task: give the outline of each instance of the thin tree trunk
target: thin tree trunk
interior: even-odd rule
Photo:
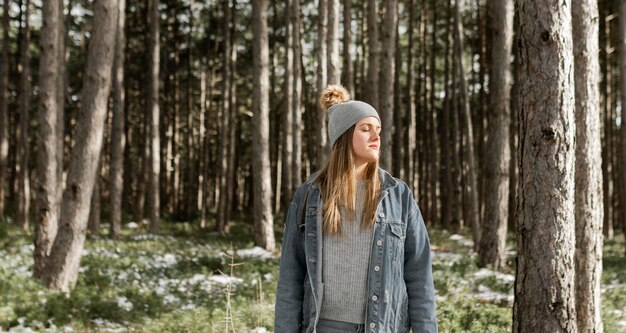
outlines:
[[[375,108],[378,109],[380,105],[379,96],[379,60],[378,37],[378,15],[377,0],[367,0],[367,8],[368,12],[367,19],[368,56],[368,64],[367,81],[365,91],[364,100],[370,104]],[[382,149],[388,149],[384,145]]]
[[[398,19],[397,8],[397,0],[386,0],[385,3],[386,8],[382,32],[382,36],[383,42],[382,47],[384,51],[382,52],[383,56],[381,60],[381,71],[379,91],[380,91],[380,114],[382,126],[382,147],[381,166],[390,170],[393,166],[392,161],[393,144],[402,144],[399,142],[394,142],[394,125],[394,90],[395,62],[395,53],[396,51],[395,42],[397,31],[397,23]]]
[[[352,19],[351,14],[352,0],[343,0],[343,47],[342,53],[343,55],[343,68],[341,81],[346,89],[350,94],[350,96],[355,96],[353,66],[353,58],[351,54],[352,36]]]
[[[293,59],[293,32],[294,28],[290,21],[293,8],[293,3],[298,0],[293,1],[286,1],[285,27],[286,29],[285,43],[284,82],[283,94],[282,131],[282,141],[281,196],[281,211],[286,214],[290,203],[292,199],[292,190],[295,186],[292,184],[293,160],[293,143],[294,145],[293,134],[294,124],[293,119],[294,115],[293,108]]]
[[[302,181],[302,109],[302,86],[303,82],[302,65],[301,26],[300,14],[301,16],[300,0],[295,0],[291,12],[291,20],[294,52],[293,57],[293,61],[291,65],[293,69],[293,105],[292,109],[293,115],[293,171],[291,172],[292,178],[291,185],[293,186],[290,192],[295,193],[295,191]]]
[[[440,118],[441,153],[440,154],[440,166],[442,190],[441,195],[441,201],[445,203],[450,202],[451,207],[457,207],[458,203],[454,200],[456,197],[452,183],[452,170],[455,166],[451,161],[453,153],[456,157],[456,153],[450,141],[451,135],[451,99],[450,97],[452,88],[450,85],[450,60],[449,52],[450,46],[450,25],[448,21],[446,27],[444,57],[444,89],[445,95]],[[441,216],[441,226],[445,229],[449,229],[452,219],[457,220],[459,217],[454,214],[455,209],[442,209]],[[447,1],[447,7],[450,7],[450,1]]]
[[[466,144],[465,155],[467,166],[467,182],[464,186],[467,195],[468,205],[468,214],[466,217],[471,226],[474,244],[476,250],[480,242],[480,216],[477,187],[477,166],[475,160],[473,127],[471,118],[467,85],[465,71],[465,65],[463,52],[464,48],[463,35],[463,29],[461,19],[461,9],[464,5],[464,0],[457,0],[455,4],[455,60],[458,66],[460,103],[464,128],[467,140]]]
[[[578,331],[599,333],[603,332],[601,309],[602,242],[603,202],[602,194],[601,145],[601,119],[599,89],[598,85],[600,77],[598,56],[598,10],[596,0],[572,1],[573,38],[575,67],[576,135],[575,206],[576,232],[576,311],[578,323]],[[626,30],[626,20],[621,19],[622,27]],[[621,17],[626,14],[626,6],[621,5],[623,9]],[[622,91],[626,93],[626,80],[624,86]]]
[[[611,86],[612,76],[609,54],[611,48],[610,23],[608,18],[610,11],[607,1],[600,2],[603,6],[602,17],[600,22],[602,27],[601,31],[604,42],[602,56],[602,67],[601,71],[604,75],[604,79],[602,82],[604,101],[603,110],[603,127],[604,141],[602,147],[603,194],[604,202],[604,210],[603,233],[605,239],[610,240],[613,238],[612,218],[612,196],[613,190],[612,176],[609,172],[611,169],[612,126],[610,120],[612,92]]]
[[[119,238],[121,231],[122,201],[124,186],[124,155],[126,142],[126,138],[124,130],[125,126],[125,85],[124,81],[125,77],[124,69],[126,44],[125,23],[126,18],[125,14],[126,0],[118,0],[118,16],[116,34],[114,66],[113,67],[113,105],[111,161],[110,180],[111,184],[110,193],[110,227],[109,238],[114,239]]]
[[[326,1],[334,1],[332,0],[318,0],[318,8],[317,37],[315,43],[316,57],[317,61],[316,76],[317,89],[316,96],[320,94],[327,85],[327,45],[324,38],[327,34],[327,5]],[[327,116],[318,103],[317,109],[313,113],[313,117],[315,125],[312,129],[314,136],[312,141],[315,146],[315,162],[312,169],[320,169],[326,159],[328,149],[333,147],[326,148],[329,145],[327,136],[326,123]]]
[[[519,38],[519,98],[518,102],[520,115],[520,176],[517,224],[517,266],[513,323],[513,332],[577,332],[576,326],[574,265],[575,241],[574,200],[575,125],[574,120],[574,85],[571,23],[571,9],[568,1],[555,6],[551,3],[522,0],[519,4],[520,33]]]
[[[408,41],[407,60],[406,87],[406,123],[408,128],[406,132],[406,142],[405,146],[406,152],[404,158],[404,168],[406,172],[405,176],[407,184],[415,192],[415,187],[414,180],[415,176],[414,163],[414,157],[416,146],[416,95],[419,96],[419,84],[416,91],[414,83],[419,76],[418,72],[413,61],[415,25],[414,27],[415,15],[415,0],[409,0],[409,10]],[[420,24],[424,18],[420,17]]]
[[[219,185],[217,188],[219,192],[218,207],[216,219],[216,228],[219,233],[224,234],[228,224],[226,212],[230,207],[228,205],[227,187],[228,182],[229,154],[228,156],[230,142],[229,141],[229,135],[230,127],[234,125],[230,123],[231,118],[230,115],[231,109],[229,105],[230,101],[230,86],[229,82],[230,78],[230,48],[232,47],[230,41],[230,27],[229,29],[231,11],[229,0],[224,0],[223,4],[224,20],[223,26],[224,28],[224,48],[222,90],[221,113],[220,117],[221,121],[219,134],[221,143],[218,147],[219,179]]]
[[[101,157],[96,170],[96,174],[91,199],[88,221],[88,229],[90,234],[94,236],[100,236],[100,227],[101,205],[100,206],[101,199],[101,195],[100,190],[102,162]]]
[[[0,222],[4,221],[4,211],[8,186],[7,177],[7,170],[9,147],[9,136],[8,98],[8,92],[9,61],[8,57],[10,41],[9,30],[9,8],[10,0],[3,0],[3,15],[2,19],[3,35],[2,48],[0,62]]]
[[[94,26],[89,49],[81,99],[82,103],[77,124],[76,143],[72,151],[68,173],[68,184],[63,198],[59,230],[46,265],[44,280],[47,287],[67,291],[76,283],[85,236],[89,211],[89,205],[96,175],[97,161],[102,145],[103,131],[111,80],[115,35],[108,32],[115,30],[117,19],[117,0],[103,0],[94,3]]]
[[[404,138],[406,132],[413,130],[404,124],[408,124],[408,119],[405,118],[404,105],[402,102],[403,97],[402,96],[403,91],[401,85],[401,79],[400,79],[402,64],[402,54],[399,43],[400,43],[399,37],[397,31],[396,32],[396,38],[394,46],[396,50],[394,62],[395,62],[395,66],[393,83],[393,102],[394,108],[393,113],[394,129],[395,127],[393,140],[396,144],[391,147],[392,153],[397,162],[392,164],[391,169],[394,174],[401,179],[408,181],[405,174],[405,163],[401,162],[406,160],[405,153],[407,149]],[[398,29],[398,25],[396,25],[396,31]]]
[[[328,13],[327,18],[327,33],[326,37],[327,51],[327,84],[339,84],[341,75],[340,76],[339,45],[339,39],[338,35],[339,21],[339,0],[326,0]]]
[[[271,173],[269,161],[269,55],[267,18],[267,2],[263,0],[257,0],[252,2],[253,10],[253,74],[254,78],[253,111],[253,138],[258,145],[253,154],[254,192],[255,243],[269,251],[273,251],[275,247],[271,198]]]
[[[619,65],[620,71],[619,82],[621,105],[626,105],[626,25],[626,4],[621,1],[619,8],[619,35],[620,39],[619,50]],[[620,174],[621,186],[619,186],[620,191],[619,195],[620,201],[620,213],[625,214],[624,205],[626,205],[626,187],[623,185],[626,184],[626,168],[621,167],[614,170]],[[620,151],[618,155],[621,157],[621,165],[623,166],[626,161],[626,126],[623,121],[620,128],[620,141],[619,145]],[[622,227],[625,236],[626,234],[626,217],[621,215]]]
[[[63,10],[58,1],[44,1],[42,9],[43,28],[40,43],[41,50],[39,70],[38,138],[37,175],[38,182],[36,186],[37,196],[36,227],[33,273],[34,277],[40,277],[44,269],[45,259],[49,253],[57,233],[59,214],[59,197],[57,193],[60,185],[57,170],[60,166],[58,164],[58,126],[57,116],[59,111],[57,102],[58,94],[58,76],[64,76],[59,70],[58,61],[58,35],[63,21],[59,20],[59,11]]]
[[[149,29],[150,37],[150,46],[149,50],[150,54],[149,63],[150,72],[149,83],[147,112],[150,119],[150,157],[148,201],[149,201],[149,229],[152,234],[159,234],[160,230],[160,204],[159,187],[160,165],[160,146],[159,115],[160,111],[159,106],[159,75],[160,53],[159,27],[160,21],[159,4],[160,0],[151,0]]]
[[[485,168],[485,214],[482,227],[482,235],[479,250],[479,259],[482,266],[491,265],[494,269],[499,270],[506,264],[506,242],[508,222],[508,211],[510,174],[509,165],[511,161],[510,141],[510,99],[511,77],[510,62],[513,37],[513,28],[514,4],[513,0],[497,0],[489,2],[492,21],[493,45],[491,56],[490,94],[489,121],[490,130],[486,149]]]
[[[20,78],[20,88],[18,112],[20,116],[18,153],[19,159],[18,166],[18,197],[16,217],[16,223],[21,226],[24,230],[28,230],[29,219],[30,201],[29,158],[30,160],[29,127],[30,118],[29,115],[31,99],[30,66],[30,0],[24,0],[25,11],[22,13],[24,22],[24,26],[22,34],[19,68],[21,69]]]

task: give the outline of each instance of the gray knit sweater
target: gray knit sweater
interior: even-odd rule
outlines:
[[[360,180],[357,185],[355,215],[355,221],[345,220],[345,214],[342,214],[342,236],[324,235],[323,240],[324,244],[323,253],[322,274],[324,286],[324,294],[319,318],[359,324],[364,323],[365,312],[367,301],[367,276],[370,253],[373,236],[373,229],[369,228],[361,229],[361,220],[365,197],[365,184]]]

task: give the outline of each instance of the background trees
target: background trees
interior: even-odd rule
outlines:
[[[622,120],[623,88],[623,17],[616,1],[598,1],[598,13],[572,6],[573,23],[565,20],[560,30],[514,30],[512,1],[407,0],[297,1],[280,2],[161,0],[130,2],[116,1],[119,17],[107,31],[116,31],[115,40],[106,42],[106,61],[110,52],[113,69],[111,94],[104,86],[104,75],[98,85],[90,81],[89,55],[104,21],[96,21],[98,6],[86,0],[32,1],[4,1],[2,8],[2,56],[0,60],[0,210],[4,221],[29,222],[37,227],[36,271],[43,268],[58,229],[82,237],[83,229],[65,230],[54,223],[68,213],[60,206],[62,190],[73,194],[72,182],[79,182],[81,200],[93,183],[98,183],[104,223],[110,223],[110,237],[117,238],[130,220],[158,232],[161,224],[184,221],[227,234],[234,220],[258,231],[257,245],[272,248],[271,222],[281,231],[281,213],[286,212],[294,189],[323,163],[327,152],[326,114],[319,109],[317,95],[329,83],[340,82],[348,87],[354,98],[371,102],[383,115],[384,166],[411,185],[428,226],[459,233],[471,228],[482,264],[500,269],[516,264],[506,253],[506,228],[518,231],[520,262],[528,251],[523,237],[555,240],[563,226],[571,229],[574,216],[565,215],[551,232],[534,229],[525,204],[540,197],[525,195],[531,173],[561,161],[531,159],[528,140],[538,134],[537,143],[560,146],[576,126],[578,151],[576,172],[538,174],[533,184],[552,184],[538,192],[568,196],[559,210],[576,207],[576,224],[580,226],[580,253],[588,252],[585,246],[599,250],[599,219],[606,240],[626,230],[623,164],[626,136]],[[539,65],[565,64],[568,70],[576,64],[574,75],[582,83],[547,82],[542,75],[523,72],[533,64],[523,41],[534,40],[548,48],[556,35],[571,35],[572,42]],[[562,99],[564,103],[543,106],[549,116],[567,119],[568,129],[559,130],[550,123],[529,124],[530,101],[539,96],[529,89],[538,84],[543,102]],[[80,181],[72,164],[100,161],[99,171],[89,170]],[[93,111],[102,116],[101,125],[84,128]],[[598,273],[600,256],[596,252],[587,271]],[[565,142],[568,154],[562,163],[571,163],[575,145]],[[530,14],[524,2],[520,2],[519,22]],[[98,104],[89,100],[88,89],[98,90]],[[565,256],[573,255],[569,230],[567,236]],[[593,33],[594,26],[583,27],[583,22],[598,22],[599,37]],[[575,100],[579,123],[570,122]],[[583,59],[599,59],[599,71],[593,67]],[[85,202],[80,214],[89,214],[91,204]],[[547,5],[538,1],[535,5],[539,12]],[[31,81],[27,80],[29,64],[33,66]],[[588,48],[570,60],[567,55]],[[267,33],[267,61],[265,57],[264,37]],[[599,81],[599,88],[582,85]],[[84,144],[90,155],[79,153]],[[575,187],[577,204],[571,203]]]

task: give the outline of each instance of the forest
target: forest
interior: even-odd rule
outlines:
[[[330,84],[343,85],[354,99],[369,103],[380,113],[382,126],[380,166],[410,186],[430,235],[439,332],[626,332],[626,127],[622,122],[622,106],[626,104],[626,2],[617,0],[282,0],[0,0],[0,332],[274,332],[274,307],[285,218],[297,188],[326,162],[330,151],[326,113],[320,106],[319,93]]]

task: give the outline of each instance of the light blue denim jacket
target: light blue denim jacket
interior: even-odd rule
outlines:
[[[411,327],[415,333],[438,333],[435,310],[435,301],[429,240],[422,216],[409,188],[404,182],[393,177],[383,169],[379,169],[382,182],[370,258],[367,287],[368,301],[366,308],[365,327],[367,332],[408,332]],[[314,332],[319,316],[324,291],[321,262],[323,248],[321,222],[322,202],[318,186],[312,176],[297,190],[291,203],[286,217],[280,265],[280,272],[276,294],[275,317],[275,333]],[[304,221],[299,221],[299,207],[310,184],[309,192],[306,204]]]

